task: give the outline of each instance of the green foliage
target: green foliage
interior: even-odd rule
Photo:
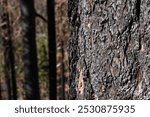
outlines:
[[[40,34],[42,33],[38,34],[37,35],[37,48],[38,58],[38,62],[39,76],[40,80],[42,81],[46,78],[48,77],[48,44],[47,35],[45,34]]]
[[[48,98],[48,69],[49,71],[48,65],[49,67],[48,58],[48,42],[47,35],[47,31],[43,31],[44,30],[40,31],[37,31],[36,39],[37,49],[38,66],[39,73],[39,77],[40,91],[42,98],[42,99],[46,99],[47,96]]]

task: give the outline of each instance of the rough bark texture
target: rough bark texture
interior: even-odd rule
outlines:
[[[21,21],[22,31],[23,39],[24,55],[23,57],[24,61],[25,79],[25,85],[26,99],[40,99],[39,87],[38,76],[37,59],[36,43],[35,38],[35,13],[34,4],[34,0],[20,0],[21,16]]]
[[[80,0],[69,0],[69,12],[68,12],[70,23],[72,28],[72,32],[71,37],[69,41],[69,49],[70,79],[70,99],[150,99],[150,25],[150,0]]]

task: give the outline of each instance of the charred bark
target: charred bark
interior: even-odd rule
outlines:
[[[20,0],[21,18],[22,36],[24,52],[23,58],[24,62],[25,78],[25,85],[26,99],[40,99],[39,86],[38,75],[37,58],[36,42],[35,37],[36,39],[35,32],[36,32],[35,27],[35,15],[36,15],[34,7],[34,0]]]
[[[49,98],[53,100],[56,100],[57,91],[56,84],[56,44],[55,29],[55,10],[54,12],[55,5],[54,0],[47,0],[47,8],[48,24],[48,40],[49,56]]]
[[[69,53],[70,75],[70,99],[150,99],[150,29],[149,25],[150,19],[150,4],[149,0],[134,0],[130,1],[126,0],[84,0],[80,1],[76,0],[69,0],[69,12],[68,12],[70,23],[72,28],[72,32],[71,37],[69,41]]]

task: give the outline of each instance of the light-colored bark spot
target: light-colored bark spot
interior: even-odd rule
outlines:
[[[112,64],[110,69],[111,71],[111,73],[113,77],[117,77],[119,75],[120,69],[120,60],[117,58],[113,58]]]
[[[88,28],[91,28],[91,23],[88,23],[87,27],[88,25]]]
[[[139,96],[142,92],[143,91],[142,88],[142,79],[141,72],[140,69],[137,73],[137,77],[136,78],[137,82],[137,86],[134,93],[135,93],[136,96]]]
[[[139,51],[144,52],[144,45],[142,43],[141,48],[141,50]]]
[[[84,91],[84,86],[83,75],[83,71],[81,69],[79,76],[78,88],[80,95],[83,95]]]
[[[84,94],[84,85],[83,74],[83,70],[82,70],[80,65],[77,64],[77,70],[79,74],[77,78],[77,88],[80,96],[82,97]]]

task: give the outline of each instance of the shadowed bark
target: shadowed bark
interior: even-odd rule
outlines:
[[[83,1],[75,0],[68,0],[69,9],[68,13],[70,22],[72,28],[72,32],[71,37],[69,41],[69,54],[70,76],[69,84],[70,86],[70,99],[150,99],[150,29],[149,25],[150,19],[150,4],[149,0],[134,0],[130,1],[126,0],[81,0]]]
[[[24,53],[23,58],[24,62],[25,78],[25,85],[26,99],[40,99],[39,86],[38,76],[37,59],[37,55],[35,35],[36,30],[35,29],[35,13],[34,4],[34,0],[20,0],[21,18],[22,35],[23,43]]]

